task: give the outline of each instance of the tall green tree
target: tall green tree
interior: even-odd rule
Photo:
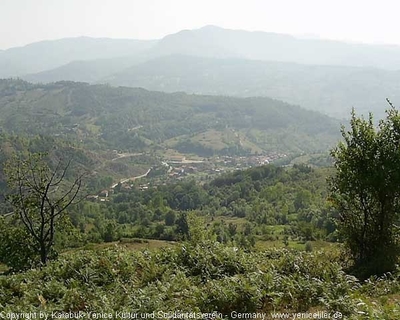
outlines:
[[[354,262],[354,270],[362,277],[367,277],[373,274],[380,274],[393,270],[397,261],[399,250],[399,243],[397,239],[400,203],[400,113],[390,103],[391,107],[387,112],[386,118],[380,121],[378,126],[375,126],[371,113],[368,119],[357,117],[353,109],[349,132],[342,126],[343,140],[331,152],[336,170],[330,181],[331,196],[340,213],[338,224],[339,231],[344,240]]]
[[[5,170],[7,177],[9,186],[12,192],[8,198],[14,209],[13,216],[17,220],[17,225],[21,226],[30,237],[29,242],[33,249],[40,258],[41,264],[46,264],[48,260],[49,255],[54,244],[54,239],[59,220],[66,214],[66,209],[78,201],[78,194],[82,185],[83,173],[70,182],[66,178],[67,172],[70,167],[71,161],[66,162],[59,160],[53,169],[48,165],[43,154],[31,154],[25,159],[16,157],[7,162]],[[20,245],[23,247],[25,245],[23,241]]]

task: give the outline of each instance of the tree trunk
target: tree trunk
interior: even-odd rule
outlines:
[[[45,243],[41,243],[40,246],[40,253],[41,263],[44,265],[46,265],[47,261],[47,251]]]

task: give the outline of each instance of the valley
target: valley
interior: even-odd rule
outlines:
[[[141,89],[115,88],[103,85],[92,85],[70,82],[62,82],[46,85],[31,84],[20,80],[0,80],[0,123],[2,130],[2,159],[6,159],[14,150],[49,151],[60,154],[67,149],[70,156],[76,157],[80,166],[95,174],[89,185],[95,185],[95,181],[102,181],[97,189],[103,189],[122,179],[142,174],[151,167],[169,159],[173,154],[195,160],[213,159],[219,156],[234,157],[241,163],[247,163],[243,158],[248,158],[253,165],[259,162],[256,158],[264,156],[264,162],[286,155],[293,156],[303,153],[326,152],[339,138],[337,128],[339,121],[329,117],[275,100],[264,98],[250,98],[246,99],[153,92]],[[26,142],[22,142],[23,138],[13,138],[17,136],[26,137]]]
[[[77,37],[41,41],[0,51],[0,318],[40,311],[45,319],[107,317],[114,320],[142,315],[149,318],[248,319],[330,318],[335,319],[400,319],[400,241],[398,235],[400,200],[400,114],[398,110],[400,83],[400,46],[329,40],[271,32],[238,30],[208,25],[169,33],[161,37],[137,39]],[[113,6],[101,12],[92,27],[107,21],[107,29],[137,23],[136,29],[158,17],[139,10],[145,3],[131,2],[129,8],[118,2],[130,18],[108,25]],[[92,2],[84,17],[89,17],[101,1]],[[72,17],[78,21],[84,1]],[[165,9],[165,14],[178,19],[179,14]],[[209,11],[210,17],[220,4],[214,2]],[[149,12],[158,12],[155,0]]]

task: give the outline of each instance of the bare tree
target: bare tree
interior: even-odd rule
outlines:
[[[5,170],[12,193],[8,198],[14,208],[14,212],[33,239],[35,244],[35,250],[39,256],[42,264],[46,264],[48,259],[49,253],[54,243],[54,238],[58,221],[66,212],[67,208],[79,201],[78,196],[80,189],[81,191],[83,174],[79,175],[73,179],[66,179],[67,172],[71,165],[71,160],[65,162],[60,159],[52,170],[45,161],[43,154],[32,154],[25,159],[15,158],[7,163]]]

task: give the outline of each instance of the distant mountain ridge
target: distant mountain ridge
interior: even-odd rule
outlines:
[[[93,60],[118,58],[143,53],[148,59],[173,54],[179,54],[218,58],[241,58],[245,59],[290,62],[317,65],[332,65],[365,66],[389,69],[400,69],[400,46],[359,44],[317,39],[309,39],[283,34],[264,32],[252,32],[240,30],[231,30],[213,26],[208,26],[193,30],[184,30],[157,40],[114,39],[81,37],[77,38],[67,38],[58,40],[37,42],[21,47],[0,51],[0,77],[12,77],[41,72],[59,67],[77,60]]]
[[[387,107],[384,98],[389,98],[395,103],[400,104],[400,71],[393,71],[367,67],[325,66],[314,66],[284,62],[274,62],[238,59],[219,59],[177,55],[172,55],[154,59],[134,66],[101,81],[118,86],[143,87],[147,89],[169,92],[182,91],[190,93],[221,95],[228,95],[240,97],[265,96],[302,106],[307,109],[316,110],[339,118],[348,117],[353,106],[358,112],[366,114],[371,111],[381,116]]]
[[[68,38],[57,40],[37,42],[21,47],[13,48],[0,52],[0,77],[4,78],[22,76],[27,74],[41,72],[47,70],[53,69],[77,60],[91,60],[113,58],[132,55],[148,49],[153,45],[154,41],[150,40],[131,40],[100,38],[81,37],[77,38]]]
[[[169,92],[184,91],[202,94],[219,94],[245,97],[252,96],[266,96],[285,101],[341,118],[348,117],[350,108],[354,107],[364,113],[371,111],[380,117],[386,107],[385,98],[391,98],[395,104],[400,105],[398,94],[400,83],[400,46],[360,44],[318,39],[307,39],[283,34],[224,29],[213,25],[194,30],[184,30],[157,40],[130,40],[75,38],[36,43],[23,47],[0,51],[0,78],[19,77],[31,82],[50,83],[62,80],[138,87]]]

